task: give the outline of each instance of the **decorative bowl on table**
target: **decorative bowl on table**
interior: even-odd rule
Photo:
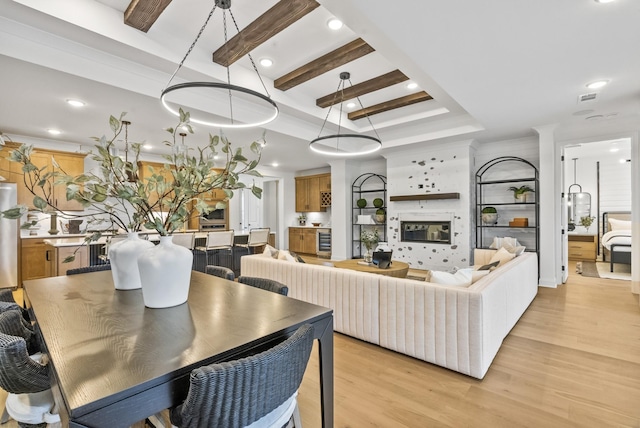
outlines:
[[[321,225],[321,223],[319,222],[315,222],[311,224],[315,227],[320,227]]]

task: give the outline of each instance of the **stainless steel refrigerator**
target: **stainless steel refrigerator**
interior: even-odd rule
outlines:
[[[19,220],[0,217],[0,288],[14,288],[18,286],[18,254]],[[17,188],[15,183],[6,183],[0,182],[0,212],[13,207],[17,204]]]

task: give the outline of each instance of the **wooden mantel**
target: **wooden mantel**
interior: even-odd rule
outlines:
[[[393,202],[406,201],[431,200],[448,199],[460,199],[460,193],[436,193],[434,194],[427,194],[409,195],[405,195],[391,196],[389,200]]]

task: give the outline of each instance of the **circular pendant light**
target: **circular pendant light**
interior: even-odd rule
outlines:
[[[346,134],[341,133],[341,127],[344,98],[344,92],[346,81],[352,86],[349,72],[340,72],[340,81],[332,103],[327,113],[318,137],[309,143],[310,150],[320,154],[332,156],[360,156],[370,154],[377,151],[381,148],[382,143],[368,115],[364,114],[375,134],[375,137],[361,134],[350,133]],[[322,136],[322,133],[327,122],[331,110],[336,103],[339,96],[340,102],[340,106],[338,126],[338,132],[334,134]],[[364,108],[361,103],[359,97],[355,97],[361,108]]]

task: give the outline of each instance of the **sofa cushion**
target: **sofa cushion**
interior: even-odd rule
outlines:
[[[290,262],[297,262],[297,259],[290,254],[289,251],[285,250],[279,250],[277,253],[277,260],[280,260]]]
[[[489,271],[494,269],[499,265],[500,261],[495,261],[491,263],[490,263],[480,266],[475,270],[479,271]]]
[[[262,254],[265,256],[271,257],[275,259],[277,259],[278,255],[278,250],[270,245],[268,244],[266,244],[264,250]]]
[[[464,269],[459,269],[453,274],[448,272],[438,271],[431,271],[430,282],[443,285],[451,286],[466,287],[472,284],[472,268]]]

